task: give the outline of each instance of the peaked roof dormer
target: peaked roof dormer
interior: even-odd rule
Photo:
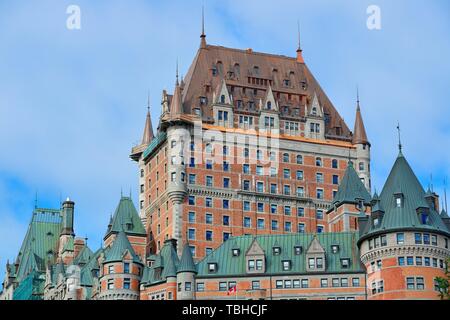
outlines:
[[[314,236],[311,242],[308,247],[307,251],[305,252],[308,254],[323,253],[324,255],[325,251],[325,250],[319,241],[317,237],[318,236]]]
[[[128,238],[122,229],[117,235],[110,249],[106,252],[105,257],[104,263],[115,262],[123,261],[124,257],[129,256],[133,262],[142,264],[141,260],[132,247],[130,242],[129,242]]]
[[[357,104],[355,122],[353,134],[353,138],[352,140],[353,144],[370,144],[368,140],[363,120],[361,113],[359,101],[358,97]]]
[[[264,255],[265,253],[261,246],[258,242],[256,238],[257,237],[255,237],[247,250],[245,255]]]
[[[84,245],[82,249],[73,261],[73,264],[76,265],[84,265],[88,263],[90,261],[94,254],[90,248],[86,245]]]
[[[338,205],[338,206],[344,203],[352,203],[356,204],[363,200],[365,204],[370,204],[371,200],[371,196],[360,179],[354,168],[352,161],[349,161],[343,178],[340,184],[337,192],[333,200],[333,204]]]
[[[305,114],[308,116],[319,117],[323,117],[323,110],[321,104],[320,104],[318,96],[316,92],[314,92],[314,95],[312,101],[309,106],[306,106],[307,109]]]
[[[179,266],[177,272],[177,273],[182,272],[192,272],[197,273],[196,267],[193,259],[191,250],[188,243],[187,242],[184,246]]]
[[[376,226],[371,223],[358,242],[359,243],[364,239],[375,234],[391,231],[412,230],[434,231],[440,233],[444,233],[449,237],[450,233],[439,214],[432,208],[429,205],[425,198],[426,193],[400,149],[398,156],[393,166],[380,195],[380,200],[379,205],[381,210],[385,210],[382,220]],[[428,220],[426,224],[422,223],[418,213],[421,209],[428,211]],[[397,197],[401,197],[401,201],[397,202]]]
[[[120,201],[115,211],[107,231],[105,238],[111,233],[117,233],[124,230],[127,234],[131,234],[145,236],[146,232],[141,220],[132,201],[130,197],[121,196]]]
[[[271,110],[278,111],[279,109],[277,102],[275,99],[272,89],[271,85],[269,85],[267,92],[266,90],[266,95],[262,105],[261,108],[263,110]]]
[[[445,209],[442,209],[442,210],[440,214],[441,218],[449,218],[449,217]]]
[[[214,95],[214,99],[213,100],[215,104],[232,104],[231,96],[230,95],[227,88],[226,83],[224,79],[223,78],[221,82],[218,86]]]

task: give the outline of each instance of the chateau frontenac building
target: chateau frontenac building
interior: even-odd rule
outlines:
[[[214,299],[321,299],[325,300],[406,299],[439,299],[439,290],[435,278],[444,276],[449,256],[450,219],[444,209],[440,210],[438,195],[431,190],[425,192],[403,154],[401,148],[381,193],[372,195],[370,172],[370,145],[364,126],[358,98],[353,133],[347,126],[305,64],[300,45],[295,58],[208,45],[202,31],[200,47],[184,80],[177,77],[173,94],[163,91],[160,117],[156,133],[148,111],[141,144],[132,148],[131,157],[139,166],[139,201],[137,210],[130,197],[122,196],[108,225],[101,248],[92,251],[85,240],[74,236],[75,203],[67,199],[58,210],[35,208],[24,241],[14,262],[8,262],[0,299],[88,300],[92,299],[165,300]]]

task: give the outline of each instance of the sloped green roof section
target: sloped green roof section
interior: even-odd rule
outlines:
[[[191,250],[187,242],[184,246],[181,258],[179,267],[177,271],[177,273],[182,272],[192,272],[196,273],[197,272],[195,264],[193,259]]]
[[[324,249],[325,253],[326,268],[325,273],[344,273],[342,272],[354,273],[365,272],[359,261],[359,251],[356,245],[358,234],[357,232],[345,232],[341,233],[299,234],[273,235],[245,236],[234,237],[226,241],[219,247],[197,264],[198,277],[237,276],[247,276],[245,254],[255,238],[265,254],[266,268],[265,274],[277,275],[300,274],[307,274],[306,267],[307,263],[306,258],[306,252],[315,236]],[[208,273],[208,263],[213,260],[217,263],[217,273]],[[282,260],[291,260],[292,267],[290,271],[283,271],[282,264]],[[342,268],[341,263],[341,258],[350,258],[350,268]],[[240,250],[240,256],[232,256],[232,249],[237,245]],[[281,247],[281,255],[273,255],[273,246]],[[301,255],[296,255],[294,250],[295,246],[302,246],[303,249]],[[338,245],[340,250],[336,253],[332,253],[331,248],[332,245]]]
[[[90,261],[94,254],[90,248],[86,245],[84,245],[83,248],[75,258],[73,262],[73,264],[78,265],[84,265],[88,263]]]
[[[144,150],[143,154],[143,158],[146,159],[159,145],[165,141],[167,137],[167,133],[165,132],[159,132],[156,136],[150,143],[148,147]]]
[[[63,252],[68,251],[74,251],[74,238],[72,237],[71,236],[65,244],[63,248]]]
[[[94,285],[94,281],[93,270],[99,270],[98,258],[99,256],[102,252],[102,248],[100,248],[94,253],[92,255],[90,259],[82,268],[80,272],[80,283],[82,286],[86,286],[91,287]],[[88,293],[88,299],[90,296],[88,291]]]
[[[333,204],[339,205],[345,203],[358,203],[357,199],[361,199],[364,200],[364,203],[370,204],[371,196],[360,179],[358,175],[353,166],[353,162],[349,161],[348,165],[342,180],[340,184],[337,192],[333,200]]]
[[[420,230],[442,232],[448,234],[450,233],[439,214],[432,207],[431,209],[425,198],[426,194],[423,188],[403,154],[400,152],[393,166],[380,195],[380,208],[385,212],[380,222],[376,227],[370,220],[365,233],[361,238],[366,238],[372,234],[392,230],[400,230],[404,229],[408,230],[415,229]],[[418,208],[426,208],[429,212],[429,218],[427,224],[422,224],[417,211]],[[397,207],[395,196],[399,194],[403,196],[402,206]]]
[[[57,254],[56,250],[60,235],[62,224],[62,216],[60,210],[48,209],[40,209],[38,208],[33,211],[32,218],[17,258],[19,265],[17,272],[17,281],[21,281],[23,279],[32,271],[38,271],[45,272],[47,261],[54,263]]]
[[[111,232],[118,232],[124,230],[127,234],[146,235],[145,229],[140,218],[136,209],[130,197],[126,197],[122,196],[113,216],[111,225],[107,233],[108,234]]]
[[[146,271],[144,269],[144,275],[141,282],[143,284],[154,284],[162,282],[169,276],[176,276],[177,271],[180,266],[180,261],[174,246],[170,241],[165,242],[158,255],[155,256],[155,261],[153,266]]]
[[[122,261],[125,254],[128,251],[132,257],[133,262],[142,264],[142,262],[138,255],[134,251],[124,231],[120,231],[117,235],[112,245],[109,250],[105,252],[105,263],[112,262]]]

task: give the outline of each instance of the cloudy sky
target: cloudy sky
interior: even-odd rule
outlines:
[[[152,115],[156,129],[162,89],[172,91],[175,77],[175,65],[178,57],[181,73],[186,73],[199,45],[202,1],[166,1],[64,0],[18,1],[6,0],[0,2],[0,271],[3,275],[6,259],[14,259],[26,231],[37,192],[39,207],[58,207],[61,198],[71,197],[76,203],[75,227],[78,236],[88,236],[90,246],[95,250],[99,245],[111,214],[119,201],[121,190],[137,199],[137,168],[128,156],[131,148],[140,139],[145,118],[147,93],[151,93]],[[432,174],[435,191],[442,193],[444,177],[450,176],[450,3],[446,0],[384,0],[254,1],[205,1],[207,42],[214,44],[265,52],[295,56],[298,20],[300,20],[302,45],[306,62],[351,129],[354,121],[356,85],[360,88],[362,111],[372,148],[373,183],[380,191],[397,153],[396,122],[400,121],[405,154],[424,185],[429,185]],[[81,30],[68,30],[66,9],[71,3],[81,7]],[[369,30],[366,25],[368,5],[378,5],[381,11],[381,30]]]

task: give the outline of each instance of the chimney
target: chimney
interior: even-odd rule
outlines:
[[[63,202],[62,206],[63,226],[62,231],[62,235],[69,235],[73,236],[74,234],[73,226],[74,216],[74,205],[75,203],[68,198],[67,199],[67,200]]]
[[[76,258],[81,251],[85,245],[85,240],[82,238],[78,238],[77,236],[74,241],[74,258]]]

